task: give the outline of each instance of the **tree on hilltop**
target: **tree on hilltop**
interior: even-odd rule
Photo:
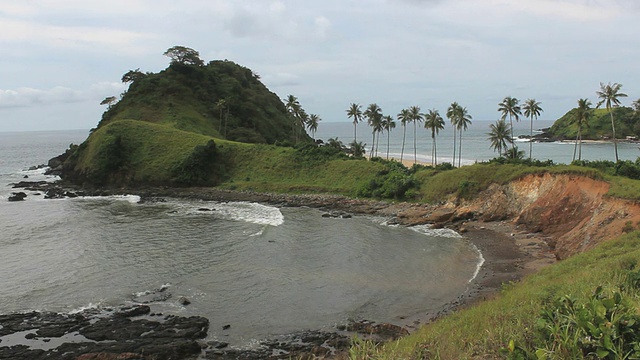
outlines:
[[[164,52],[163,55],[169,57],[171,60],[171,64],[193,65],[198,66],[203,66],[204,62],[200,58],[199,52],[193,49],[187,47],[181,46],[173,46]]]
[[[100,105],[107,105],[109,110],[118,100],[115,96],[110,96],[108,97],[107,97],[100,102]]]
[[[126,84],[127,83],[132,83],[138,81],[146,76],[146,74],[142,72],[141,72],[139,68],[138,68],[134,70],[130,70],[122,76],[121,81]]]
[[[612,134],[613,138],[615,155],[616,162],[619,162],[615,125],[613,115],[612,106],[619,106],[620,102],[619,97],[627,97],[627,95],[620,92],[622,85],[617,83],[612,84],[610,83],[606,84],[600,83],[600,91],[596,91],[596,93],[601,100],[598,103],[596,107],[598,108],[604,104],[611,117]]]

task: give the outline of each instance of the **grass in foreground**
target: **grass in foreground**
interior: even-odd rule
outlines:
[[[602,244],[595,249],[568,259],[549,267],[517,284],[508,285],[496,298],[446,317],[424,327],[415,333],[402,339],[379,346],[364,342],[357,342],[351,350],[349,359],[498,359],[502,358],[521,359],[533,358],[554,359],[568,358],[561,350],[562,345],[568,346],[568,340],[559,333],[553,335],[556,341],[550,345],[541,338],[540,326],[543,310],[548,311],[549,305],[561,297],[568,296],[577,303],[589,304],[596,289],[602,287],[602,294],[612,297],[626,285],[626,274],[637,265],[640,259],[640,232],[634,232]],[[624,301],[634,316],[639,316],[640,298],[638,288],[624,287]],[[599,358],[595,356],[572,355],[572,358]],[[616,356],[609,352],[605,359],[625,358]],[[603,325],[611,327],[612,321],[606,321]],[[538,349],[553,347],[552,352]],[[509,352],[510,342],[515,352]],[[640,347],[636,335],[636,346]]]

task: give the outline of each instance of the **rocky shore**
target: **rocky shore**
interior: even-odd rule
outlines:
[[[408,314],[393,324],[378,324],[364,320],[338,326],[335,332],[311,331],[262,341],[252,349],[233,349],[223,342],[204,340],[209,324],[205,318],[162,317],[152,313],[144,306],[116,312],[108,316],[85,313],[71,315],[42,313],[14,314],[0,316],[0,359],[222,359],[330,358],[347,350],[353,335],[370,336],[379,341],[385,341],[405,335],[427,322],[489,297],[498,292],[503,283],[517,281],[527,274],[555,261],[555,257],[547,244],[549,240],[539,233],[531,234],[507,221],[493,221],[473,212],[460,212],[434,205],[363,200],[333,195],[289,195],[230,191],[211,188],[173,188],[101,189],[91,190],[40,182],[21,182],[13,186],[26,194],[43,194],[45,198],[138,194],[143,202],[161,201],[165,198],[184,198],[208,201],[248,201],[288,207],[306,206],[325,210],[325,216],[348,218],[352,214],[367,214],[388,217],[389,222],[409,226],[428,223],[437,228],[447,227],[459,231],[481,252],[485,262],[466,292],[436,311],[417,314]]]

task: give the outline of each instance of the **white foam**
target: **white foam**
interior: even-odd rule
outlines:
[[[98,303],[96,304],[92,303],[87,304],[89,305],[82,306],[78,308],[72,310],[67,313],[71,314],[75,314],[83,312],[87,310],[95,309],[99,309],[100,308],[100,304]]]
[[[279,208],[268,206],[256,203],[244,202],[230,202],[228,203],[222,203],[215,205],[215,213],[225,219],[243,221],[261,225],[278,226],[284,223],[284,217]]]
[[[473,249],[478,252],[479,259],[478,264],[477,262],[476,268],[472,276],[468,282],[469,283],[476,279],[482,267],[485,262],[485,258],[483,256],[482,252],[477,247],[475,244],[471,244]]]
[[[450,238],[458,238],[456,239],[462,238],[462,235],[453,230],[445,228],[435,229],[431,228],[431,225],[419,225],[410,227],[413,230],[422,234],[433,237]]]
[[[112,200],[121,201],[125,201],[130,203],[135,204],[139,203],[141,198],[137,195],[114,195],[110,196],[89,196],[73,198],[70,199],[89,200],[95,200],[108,201]]]

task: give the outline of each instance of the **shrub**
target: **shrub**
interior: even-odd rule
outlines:
[[[223,174],[222,168],[222,164],[218,162],[216,145],[213,140],[209,140],[206,145],[199,145],[194,148],[190,155],[181,162],[172,168],[172,181],[180,185],[198,185],[215,184]]]

